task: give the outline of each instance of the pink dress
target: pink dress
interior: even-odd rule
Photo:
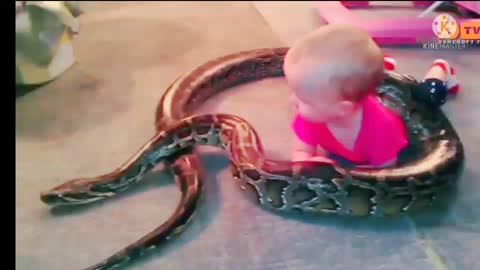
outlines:
[[[320,146],[327,152],[341,157],[359,165],[380,165],[397,157],[398,152],[408,144],[405,126],[400,117],[395,113],[386,107],[374,96],[370,95],[361,101],[362,109],[362,121],[359,133],[354,144],[353,151],[347,148],[336,139],[330,131],[325,123],[319,123],[311,122],[298,115],[294,119],[292,125],[294,132],[299,139],[305,143],[314,146]]]

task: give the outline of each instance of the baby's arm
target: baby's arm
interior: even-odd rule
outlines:
[[[292,161],[303,161],[308,160],[317,154],[317,147],[305,143],[298,138],[298,137],[294,136],[292,144]]]
[[[322,162],[333,163],[333,161],[325,157],[327,153],[321,147],[316,145],[313,139],[307,134],[311,134],[312,130],[309,130],[309,127],[302,124],[302,120],[299,120],[299,122],[294,123],[294,134],[292,142],[292,151],[291,158],[293,162],[300,161],[313,161]],[[295,99],[294,95],[290,99],[290,103],[294,112],[296,112]],[[312,143],[309,144],[299,138],[299,134],[302,134],[303,138]]]

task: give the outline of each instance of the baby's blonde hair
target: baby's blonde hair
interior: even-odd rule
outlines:
[[[381,50],[365,31],[347,25],[327,25],[318,29],[297,42],[287,53],[284,64],[285,76],[290,86],[296,91],[306,90],[311,91],[318,91],[322,88],[329,88],[339,92],[340,97],[348,100],[357,101],[376,90],[376,86],[384,79],[384,65],[383,54]]]

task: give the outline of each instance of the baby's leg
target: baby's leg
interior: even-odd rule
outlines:
[[[424,81],[430,79],[437,79],[443,82],[446,82],[447,74],[443,68],[438,65],[433,65],[424,77]]]
[[[454,69],[444,60],[438,59],[440,60],[435,60],[433,64],[426,74],[423,80],[419,84],[419,91],[415,91],[415,96],[419,99],[432,106],[438,107],[444,104],[446,100],[448,93],[455,93],[459,90],[458,84],[455,77]]]
[[[447,89],[449,93],[457,93],[459,90],[459,84],[456,78],[455,73],[455,69],[446,61],[442,59],[436,59],[433,63],[430,69],[425,76],[425,79],[430,78],[436,78],[441,80],[445,82]]]

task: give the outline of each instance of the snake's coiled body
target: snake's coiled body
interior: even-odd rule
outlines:
[[[165,162],[170,165],[182,192],[182,198],[176,211],[165,223],[141,239],[102,262],[87,269],[110,269],[143,254],[147,250],[157,247],[181,231],[191,218],[197,206],[202,190],[202,169],[200,160],[194,149],[196,145],[211,145],[226,149],[230,159],[234,176],[240,180],[241,186],[256,194],[260,204],[267,208],[282,211],[294,211],[362,216],[371,215],[395,215],[430,204],[434,200],[437,193],[456,181],[462,168],[464,157],[461,141],[449,121],[439,109],[428,108],[414,99],[416,81],[409,77],[387,72],[384,83],[378,87],[379,97],[385,104],[401,114],[407,126],[411,145],[408,149],[415,149],[416,154],[395,167],[379,169],[371,168],[360,168],[348,169],[333,165],[311,162],[294,163],[287,161],[274,161],[265,158],[261,141],[255,130],[247,121],[234,115],[218,114],[192,116],[193,111],[208,98],[223,90],[239,84],[264,78],[283,75],[282,65],[287,48],[277,48],[248,51],[230,55],[211,61],[180,77],[171,85],[162,98],[158,107],[156,122],[158,133],[150,140],[127,162],[112,173],[94,178],[72,180],[42,194],[42,200],[48,204],[74,204],[91,202],[112,196],[126,189],[139,180],[158,163]]]

